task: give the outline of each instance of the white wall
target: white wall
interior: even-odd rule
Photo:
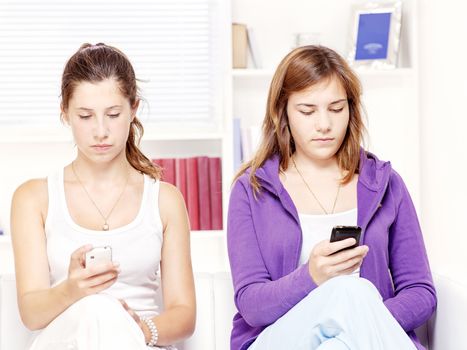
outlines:
[[[467,68],[462,59],[467,56],[467,47],[464,43],[467,36],[464,15],[467,11],[467,5],[459,1],[449,0],[442,2],[435,0],[420,1],[418,14],[419,28],[418,34],[419,42],[418,66],[420,93],[420,120],[419,131],[421,139],[421,149],[420,154],[421,166],[420,185],[421,220],[432,265],[438,271],[451,276],[463,276],[465,272],[464,252],[467,245],[467,235],[463,219],[466,214],[467,187],[463,181],[467,173],[466,156],[467,144],[467,116],[463,105],[467,98]],[[4,143],[0,142],[0,162],[1,166],[0,185],[0,225],[8,231],[10,198],[15,187],[28,178],[45,175],[56,166],[61,166],[71,159],[74,153],[73,146],[68,143],[36,143],[22,144]],[[255,22],[252,12],[256,12],[256,19],[267,17],[256,11],[247,11],[248,5],[246,0],[236,0],[233,13],[234,19]],[[258,84],[259,90],[268,84],[267,77],[266,81],[256,80],[237,81],[237,88]],[[411,172],[402,161],[397,169],[407,172],[405,178],[413,178],[417,170]],[[264,62],[270,69],[282,54],[273,57],[265,56]],[[303,21],[298,21],[292,31],[305,31]],[[396,125],[403,134],[414,130],[411,126],[408,130],[403,123]],[[284,50],[290,41],[290,36],[285,36],[279,41]],[[262,39],[261,26],[262,22],[258,22],[258,42]],[[417,182],[412,180],[411,190],[417,191]],[[277,8],[273,7],[268,10],[286,11],[285,7]],[[316,29],[315,22],[308,28],[311,32]],[[373,134],[373,145],[379,139]],[[266,2],[257,0],[262,6],[267,6]],[[404,84],[396,81],[391,87]],[[239,112],[243,112],[239,106],[233,107]],[[262,51],[267,52],[272,48],[264,47]],[[389,157],[397,165],[398,160]],[[268,40],[262,42],[273,44]]]
[[[467,27],[465,21],[467,6],[465,2],[453,0],[427,0],[420,2],[420,53],[419,58],[420,76],[421,186],[421,199],[422,221],[432,265],[435,270],[464,283],[467,264],[466,260],[467,234],[466,222],[467,212],[467,187],[466,183],[467,173],[467,111],[466,107],[467,97],[467,68],[465,60],[467,56]]]
[[[292,48],[294,34],[300,32],[319,32],[321,44],[332,48],[345,57],[347,57],[351,42],[352,16],[352,3],[366,3],[366,0],[349,1],[345,0],[297,0],[279,1],[257,0],[233,0],[232,5],[232,17],[234,22],[244,23],[253,28],[264,69],[271,74],[253,75],[236,75],[233,80],[233,116],[240,118],[243,127],[260,124],[264,116],[268,88],[272,74],[280,60]],[[366,147],[383,160],[390,160],[392,165],[402,176],[411,194],[416,207],[420,209],[420,182],[418,80],[418,17],[417,8],[418,0],[404,0],[399,69],[391,71],[358,72],[363,86],[363,102],[368,115],[369,142]]]
[[[15,189],[22,183],[31,178],[45,178],[50,172],[63,166],[73,159],[75,153],[73,144],[70,142],[61,142],[47,143],[43,142],[37,143],[0,143],[0,164],[1,169],[0,180],[0,223],[3,230],[9,234],[9,221],[11,197]],[[57,120],[57,124],[61,123]]]

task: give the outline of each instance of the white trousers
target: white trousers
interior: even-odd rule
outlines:
[[[331,279],[324,283],[313,291],[284,315],[264,330],[249,348],[249,350],[281,350],[285,349],[306,350],[416,350],[415,346],[411,340],[385,306],[379,293],[374,285],[366,279],[349,276],[339,276]]]
[[[84,298],[73,304],[42,330],[34,340],[29,350],[135,350],[160,349],[146,346],[143,332],[134,320],[123,307],[117,299],[105,294],[97,294]]]

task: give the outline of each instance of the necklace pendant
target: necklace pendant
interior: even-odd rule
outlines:
[[[102,226],[103,231],[108,231],[109,229],[109,225],[106,223],[104,223],[103,228]]]

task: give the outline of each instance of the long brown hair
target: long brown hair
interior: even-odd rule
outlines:
[[[262,127],[262,139],[258,149],[252,159],[244,163],[235,177],[234,181],[248,169],[250,169],[250,181],[255,194],[259,193],[261,187],[256,175],[256,170],[262,166],[266,160],[274,155],[279,155],[280,161],[280,170],[288,169],[290,158],[295,151],[294,141],[290,132],[288,118],[286,110],[288,100],[291,94],[304,90],[324,80],[335,78],[339,80],[346,92],[349,106],[349,122],[343,142],[336,154],[339,168],[348,171],[342,180],[343,184],[348,183],[356,172],[358,173],[360,154],[360,147],[365,129],[362,119],[361,90],[361,83],[356,75],[341,56],[327,47],[310,45],[297,48],[289,53],[280,63],[273,77],[268,94],[267,107]]]
[[[123,52],[116,48],[102,43],[94,45],[85,43],[78,50],[67,62],[62,75],[61,94],[61,100],[62,110],[66,111],[75,88],[80,82],[99,82],[108,79],[114,79],[118,82],[120,90],[124,97],[128,98],[131,107],[134,108],[140,99],[134,70],[129,60]],[[161,178],[161,168],[155,165],[143,154],[139,148],[140,140],[144,133],[144,129],[140,121],[135,117],[130,125],[129,135],[126,144],[126,157],[131,166],[137,170],[155,179]]]

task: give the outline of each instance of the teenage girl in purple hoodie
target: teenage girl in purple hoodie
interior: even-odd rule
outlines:
[[[360,82],[343,58],[332,50],[321,46],[305,46],[294,50],[282,60],[273,78],[269,93],[261,143],[254,157],[244,165],[235,179],[230,200],[227,231],[228,247],[235,292],[235,302],[238,311],[234,318],[230,349],[274,350],[279,349],[324,349],[380,350],[423,349],[413,331],[429,319],[436,307],[436,295],[417,216],[409,194],[399,174],[392,169],[390,163],[381,161],[361,148],[363,131]],[[357,243],[353,238],[331,243],[329,238],[333,227],[338,225],[360,226],[362,230],[359,246],[340,251]]]

